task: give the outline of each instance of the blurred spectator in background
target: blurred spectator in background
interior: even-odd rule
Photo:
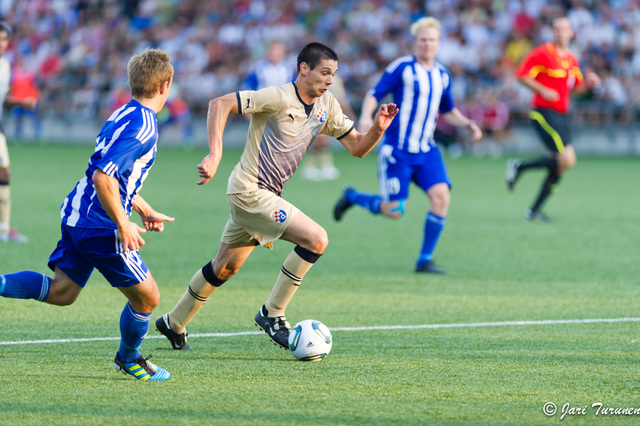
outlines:
[[[27,237],[19,233],[16,228],[10,226],[11,211],[10,180],[11,175],[9,154],[3,124],[0,120],[0,242],[12,242],[25,243],[28,241]],[[20,99],[15,99],[9,94],[11,78],[11,68],[9,62],[4,56],[12,36],[12,30],[10,26],[4,22],[0,22],[0,117],[3,106],[14,107],[22,107],[26,109],[34,109],[37,103],[35,98]]]
[[[12,109],[12,115],[14,119],[14,138],[19,140],[23,139],[23,120],[26,116],[31,122],[33,139],[39,141],[42,139],[42,126],[39,114],[39,107],[37,104],[40,98],[40,92],[37,85],[35,72],[26,68],[22,57],[17,56],[12,69],[12,78],[10,92],[9,96],[18,101],[35,100],[36,104],[35,108],[31,109],[25,108],[21,106],[17,106]]]
[[[167,126],[176,126],[181,132],[181,139],[182,143],[191,146],[195,141],[195,135],[191,120],[191,116],[188,104],[180,97],[179,88],[178,83],[174,84],[167,100],[164,108],[158,115],[158,122],[161,130],[162,129]]]
[[[442,21],[442,48],[437,59],[456,74],[452,81],[472,85],[474,92],[493,92],[510,107],[512,121],[525,121],[530,94],[513,84],[513,73],[520,60],[532,47],[552,40],[551,21],[554,16],[567,15],[575,27],[578,37],[571,47],[581,63],[602,75],[608,74],[602,67],[611,66],[610,76],[632,87],[625,87],[627,93],[640,91],[640,2],[636,0],[601,2],[590,0],[414,0],[406,2],[383,0],[330,0],[319,2],[286,0],[275,2],[260,0],[219,0],[215,1],[173,0],[82,1],[78,0],[28,1],[5,0],[0,3],[0,12],[14,25],[17,37],[6,53],[8,61],[19,55],[34,65],[40,83],[42,116],[58,118],[87,117],[109,109],[110,93],[122,85],[128,57],[146,47],[162,47],[175,59],[175,81],[181,85],[181,97],[189,106],[194,116],[204,116],[208,100],[233,90],[245,81],[257,81],[255,58],[265,58],[270,41],[279,40],[289,51],[296,51],[308,42],[317,40],[332,44],[341,58],[340,71],[349,99],[362,99],[368,89],[378,81],[386,65],[394,58],[411,49],[412,40],[406,25],[426,15]],[[597,94],[594,99],[584,98],[576,107],[577,120],[589,124],[604,121],[591,116],[603,114]],[[621,98],[615,101],[624,112],[636,107],[630,96],[625,103]],[[471,100],[471,90],[462,90],[463,97],[454,99],[460,107]],[[615,114],[613,120],[625,120],[625,114]]]
[[[248,89],[257,90],[272,86],[279,87],[287,83],[295,81],[296,76],[295,67],[284,59],[287,51],[284,44],[278,41],[273,41],[269,46],[266,59],[261,60],[252,66],[246,79],[245,84]]]

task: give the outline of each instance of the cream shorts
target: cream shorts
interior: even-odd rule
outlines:
[[[0,132],[0,168],[8,168],[10,165],[9,155],[5,135]]]
[[[263,189],[259,189],[254,191],[243,193],[227,194],[231,213],[223,232],[220,242],[230,245],[235,245],[254,242],[271,249],[272,243],[280,238],[299,211],[295,206],[272,192]]]

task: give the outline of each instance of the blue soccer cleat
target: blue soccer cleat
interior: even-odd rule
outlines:
[[[114,359],[114,368],[118,371],[124,374],[130,375],[139,380],[147,381],[164,381],[170,379],[170,373],[166,370],[153,364],[148,360],[151,356],[145,358],[141,356],[137,359],[135,361],[126,363],[121,360],[117,353]]]

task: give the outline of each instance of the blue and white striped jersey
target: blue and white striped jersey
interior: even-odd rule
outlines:
[[[72,227],[86,228],[117,229],[117,227],[102,207],[96,193],[92,179],[95,170],[100,169],[106,174],[117,179],[119,184],[121,202],[128,216],[132,211],[132,201],[139,191],[156,157],[158,134],[158,129],[155,111],[143,106],[134,99],[113,113],[105,123],[96,140],[95,153],[91,156],[85,175],[66,198],[61,208],[62,222]]]
[[[450,112],[455,106],[451,93],[451,76],[447,69],[436,61],[432,70],[427,70],[412,54],[397,59],[388,65],[378,84],[368,94],[373,96],[380,102],[387,94],[391,93],[393,97],[393,102],[397,104],[400,111],[387,130],[384,144],[393,146],[403,151],[410,153],[428,152],[435,144],[433,137],[438,114]]]
[[[248,89],[257,90],[272,86],[279,87],[296,80],[296,70],[286,62],[282,61],[275,64],[267,60],[261,60],[252,66],[245,80],[245,84]]]

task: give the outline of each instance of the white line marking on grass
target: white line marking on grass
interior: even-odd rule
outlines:
[[[398,325],[378,326],[356,327],[336,327],[330,329],[333,331],[360,331],[383,330],[388,330],[431,329],[458,328],[488,327],[509,326],[544,325],[579,324],[602,323],[640,322],[640,318],[612,318],[610,319],[585,319],[522,321],[488,322],[474,323],[434,324],[416,325]],[[69,343],[99,341],[119,341],[121,337],[97,337],[93,338],[82,338],[54,339],[0,342],[0,345],[19,345],[36,344],[59,343]],[[262,331],[247,331],[243,332],[223,333],[212,333],[190,334],[189,337],[229,337],[249,335],[259,335],[263,333]],[[165,336],[157,335],[148,336],[144,339],[163,339]]]

